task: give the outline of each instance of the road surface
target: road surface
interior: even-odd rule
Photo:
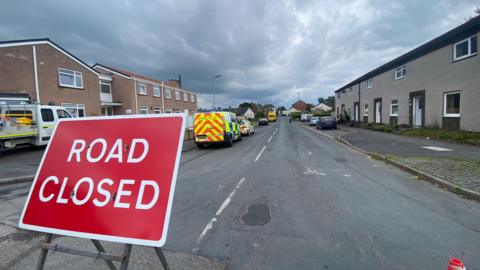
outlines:
[[[276,123],[256,129],[256,134],[245,138],[231,148],[213,147],[201,150],[197,149],[183,153],[175,197],[166,250],[198,255],[228,261],[228,269],[446,269],[449,258],[455,256],[463,259],[468,269],[480,269],[480,208],[477,202],[466,200],[411,175],[372,159],[337,142],[325,131],[321,133],[281,118]],[[0,188],[1,223],[16,223],[29,185],[19,184]]]

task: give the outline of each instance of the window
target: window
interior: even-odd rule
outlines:
[[[349,92],[352,92],[352,87],[350,87],[349,90]]]
[[[83,104],[76,104],[66,103],[62,103],[61,106],[65,108],[70,114],[73,117],[84,117],[85,115],[85,105]]]
[[[146,85],[142,83],[138,83],[140,84],[137,84],[137,88],[139,96],[140,95],[147,95]]]
[[[75,88],[83,88],[83,79],[82,74],[81,72],[65,69],[60,68],[58,69],[59,77],[59,82],[60,86]]]
[[[101,93],[110,94],[111,94],[111,82],[109,81],[105,81],[101,80],[100,83],[101,89]]]
[[[364,116],[368,116],[368,104],[364,104]]]
[[[191,98],[191,102],[195,102],[195,95],[191,94],[190,96]]]
[[[454,60],[460,60],[469,57],[473,55],[476,55],[477,51],[477,35],[470,37],[454,44]]]
[[[406,65],[402,65],[402,66],[396,68],[395,71],[395,80],[401,79],[405,77],[406,77]]]
[[[160,87],[155,85],[153,87],[153,96],[156,97],[160,97]]]
[[[161,113],[161,109],[158,107],[154,108],[155,115],[156,114],[160,114]]]
[[[140,106],[139,109],[139,114],[148,114],[148,107],[146,106]]]
[[[373,84],[372,79],[368,79],[367,82],[367,89],[371,89],[373,86]]]
[[[180,109],[176,109],[175,111],[176,113],[180,113],[182,111]]]
[[[175,91],[176,100],[180,100],[181,99],[181,95],[180,91]]]
[[[167,88],[165,90],[165,98],[171,99],[171,89]]]
[[[172,113],[172,109],[167,109],[164,111],[168,114]]]
[[[460,92],[452,92],[450,93],[445,93],[444,96],[444,116],[449,117],[460,117]]]
[[[72,118],[72,116],[65,110],[61,109],[57,109],[57,114],[59,119],[66,118]]]
[[[42,110],[41,108],[41,113],[43,122],[53,122],[54,120],[54,115],[52,109],[43,108]]]
[[[341,92],[339,92],[341,91],[337,92],[337,98],[341,98]]]
[[[188,102],[189,98],[188,97],[188,93],[184,93],[184,101],[187,102]]]
[[[398,100],[391,100],[390,105],[390,116],[398,116]]]

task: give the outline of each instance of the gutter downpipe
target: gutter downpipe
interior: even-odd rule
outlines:
[[[136,114],[138,114],[138,105],[137,90],[137,82],[135,78],[134,81],[134,87],[135,91],[134,92],[135,102]]]
[[[165,113],[165,109],[164,102],[165,102],[164,97],[165,92],[164,91],[164,83],[162,80],[161,86],[161,90],[162,106],[162,113]]]
[[[39,92],[38,77],[37,61],[36,48],[35,46],[32,46],[34,72],[34,76],[35,88],[37,103],[40,104],[41,104]]]

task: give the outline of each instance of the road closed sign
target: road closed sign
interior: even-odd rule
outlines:
[[[103,240],[160,247],[165,244],[182,146],[186,116],[182,114],[124,117],[69,119],[59,122],[44,155],[36,175],[19,222],[20,228],[49,233]]]

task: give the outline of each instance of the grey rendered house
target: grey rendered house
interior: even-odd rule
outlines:
[[[479,16],[375,69],[335,91],[336,103],[335,113],[338,119],[343,118],[348,114],[352,121],[405,125],[412,127],[432,127],[436,126],[448,129],[459,129],[480,132],[480,58],[478,54],[478,38],[480,30],[480,16]]]

